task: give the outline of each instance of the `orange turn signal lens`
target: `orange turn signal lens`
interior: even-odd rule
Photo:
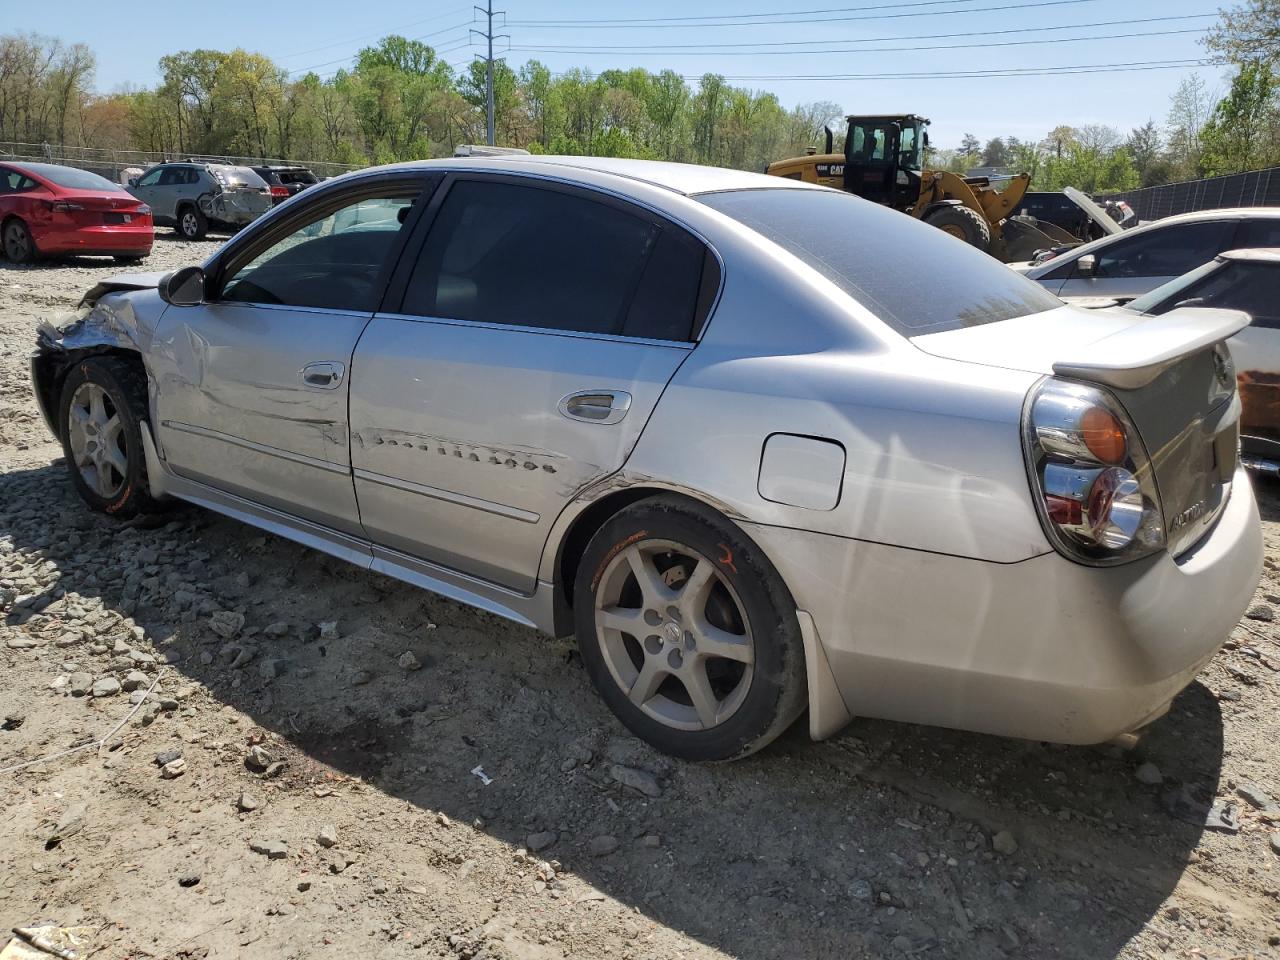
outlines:
[[[1101,463],[1112,465],[1120,464],[1126,459],[1128,445],[1127,437],[1121,423],[1111,412],[1100,406],[1092,406],[1085,410],[1080,420],[1080,431],[1086,447]]]

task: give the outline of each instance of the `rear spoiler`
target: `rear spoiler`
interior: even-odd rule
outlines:
[[[1148,317],[1124,329],[1088,345],[1088,359],[1066,359],[1053,363],[1053,370],[1057,375],[1100,383],[1124,390],[1141,388],[1181,359],[1231,337],[1249,325],[1251,317],[1242,311],[1183,306],[1158,316]]]

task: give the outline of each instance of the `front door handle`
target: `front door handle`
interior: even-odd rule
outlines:
[[[558,408],[561,414],[570,419],[601,424],[613,424],[619,422],[626,416],[632,401],[631,395],[625,391],[615,390],[586,390],[567,395],[560,401]]]
[[[333,361],[309,363],[301,369],[301,375],[303,382],[309,386],[325,389],[334,389],[341,384],[345,371],[344,363]]]

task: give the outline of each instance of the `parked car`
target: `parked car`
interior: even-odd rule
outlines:
[[[1225,250],[1280,246],[1280,207],[1259,207],[1205,211],[1170,217],[1086,244],[1042,264],[1013,264],[1009,265],[1063,299],[1101,297],[1125,302],[1146,293],[1198,267]]]
[[[306,167],[295,165],[278,165],[274,166],[263,165],[251,167],[268,185],[271,194],[273,206],[300,192],[307,187],[319,182],[318,178]]]
[[[1062,191],[1032,191],[1025,194],[1017,210],[1018,215],[1034,217],[1038,221],[1051,223],[1084,241],[1096,239],[1106,235],[1106,231],[1078,203]],[[1126,226],[1123,210],[1108,204],[1101,207],[1108,216],[1117,223]]]
[[[1246,466],[1272,474],[1280,474],[1280,250],[1264,248],[1228,251],[1193,271],[1130,302],[1124,309],[1146,316],[1160,316],[1186,306],[1244,311],[1252,323],[1227,341],[1236,372],[1242,407],[1240,426],[1242,453]],[[1082,301],[1080,305],[1098,308],[1117,305],[1115,300]]]
[[[173,226],[182,237],[189,240],[201,240],[210,229],[235,232],[272,208],[272,197],[267,185],[251,168],[196,161],[163,163],[152,168],[135,180],[130,181],[129,192],[152,207],[156,224]]]
[[[623,724],[658,748],[688,759],[732,759],[770,742],[807,708],[811,735],[829,736],[855,714],[1072,743],[1100,742],[1151,723],[1216,652],[1252,598],[1263,556],[1257,505],[1236,459],[1239,403],[1222,344],[1248,321],[1242,314],[1175,312],[1137,324],[1115,312],[1078,310],[945,232],[839,191],[733,170],[619,159],[514,157],[428,161],[352,173],[316,187],[229,241],[201,266],[99,283],[72,325],[43,329],[32,365],[35,392],[83,500],[119,519],[149,510],[160,496],[187,500],[556,636],[576,632],[586,672]]]
[[[39,258],[75,255],[109,255],[125,262],[149,256],[155,236],[150,208],[107,179],[88,171],[48,163],[4,162],[0,164],[0,248],[7,259],[18,264]]]

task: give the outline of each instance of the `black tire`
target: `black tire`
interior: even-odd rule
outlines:
[[[949,205],[938,208],[925,216],[925,222],[946,232],[987,253],[991,245],[991,232],[989,224],[981,215],[968,207],[956,205]]]
[[[207,218],[196,206],[186,205],[178,210],[175,229],[182,238],[189,241],[200,241],[206,236],[209,226]]]
[[[30,263],[37,258],[38,252],[33,238],[25,222],[16,217],[12,217],[0,225],[0,242],[2,242],[4,255],[11,263]]]
[[[95,510],[123,519],[155,511],[158,505],[150,495],[140,424],[148,418],[147,382],[140,363],[117,356],[95,356],[79,361],[67,374],[62,389],[58,409],[58,425],[67,466],[74,486],[84,501]],[[113,473],[120,478],[118,489],[104,493],[92,487],[78,464],[72,436],[71,408],[78,391],[87,383],[100,387],[109,405],[107,412],[118,416],[120,424],[117,444],[127,469]]]
[[[582,658],[594,685],[608,706],[633,733],[666,754],[693,761],[723,761],[745,756],[767,745],[787,729],[806,707],[807,691],[803,647],[794,601],[774,566],[741,531],[711,509],[683,498],[663,495],[640,501],[626,508],[607,521],[589,542],[578,568],[574,591],[575,626]],[[620,576],[636,597],[640,595],[634,575],[613,563],[630,548],[671,541],[702,555],[691,562],[710,561],[721,580],[701,603],[708,614],[719,596],[736,604],[755,655],[747,678],[744,671],[731,697],[736,705],[725,718],[701,729],[677,729],[636,705],[612,671],[607,658],[622,646],[637,672],[647,656],[641,644],[655,642],[669,656],[658,635],[642,639],[619,632],[608,648],[596,625],[596,602]],[[644,704],[667,703],[687,688],[661,686]],[[733,683],[722,674],[735,664],[718,660],[721,674],[712,683]],[[674,555],[659,544],[653,561]],[[676,683],[676,678],[668,675],[661,683]]]
[[[128,266],[141,264],[145,258],[140,256],[113,256],[113,262],[122,266]]]

